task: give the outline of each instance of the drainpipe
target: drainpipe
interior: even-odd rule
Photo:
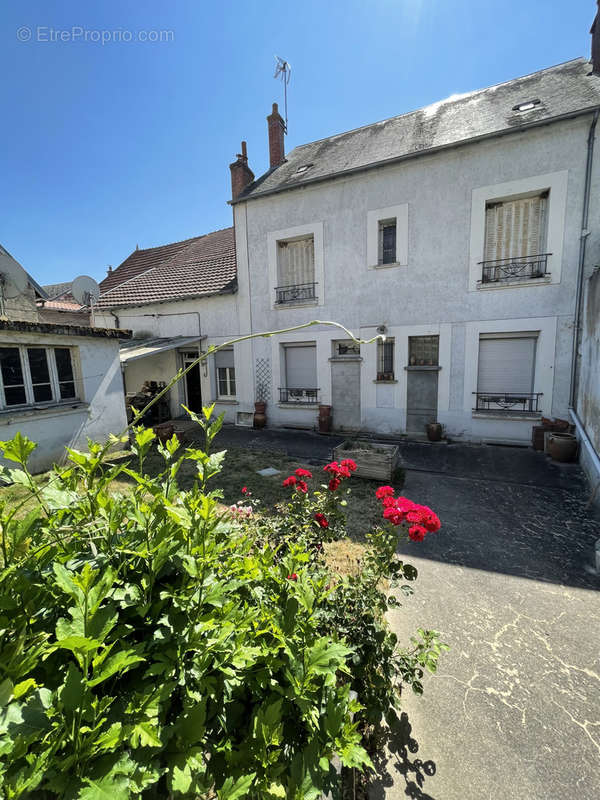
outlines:
[[[577,282],[575,304],[574,327],[571,371],[570,386],[569,409],[575,409],[576,404],[579,375],[578,362],[578,356],[581,334],[582,299],[586,246],[587,238],[589,234],[588,227],[591,183],[595,133],[597,121],[600,114],[600,109],[596,109],[589,130],[587,146],[587,154],[580,242]]]

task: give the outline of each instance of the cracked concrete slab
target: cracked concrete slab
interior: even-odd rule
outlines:
[[[404,491],[409,498],[432,505],[443,521],[442,532],[420,544],[407,544],[402,553],[420,570],[414,594],[389,619],[400,640],[405,642],[417,626],[438,629],[452,649],[443,657],[438,674],[426,679],[424,697],[406,696],[403,708],[410,733],[391,745],[380,767],[383,776],[369,790],[372,800],[394,800],[407,797],[441,800],[497,800],[520,797],[530,800],[570,797],[589,800],[600,795],[600,580],[585,569],[593,557],[593,541],[598,536],[599,522],[586,510],[583,486],[566,491],[452,478],[409,472]]]

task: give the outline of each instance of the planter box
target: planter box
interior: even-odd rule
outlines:
[[[352,448],[348,449],[347,444],[343,443],[334,449],[334,459],[339,462],[345,458],[352,458],[357,463],[357,469],[354,474],[361,477],[390,482],[399,462],[399,449],[397,445],[392,445],[357,441],[356,443],[352,443]]]

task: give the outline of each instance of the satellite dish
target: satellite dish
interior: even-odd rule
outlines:
[[[0,267],[0,295],[2,299],[13,299],[19,296],[26,290],[28,283],[27,275],[23,269],[15,262],[11,260],[4,260]]]
[[[93,278],[84,275],[76,278],[73,282],[71,288],[71,293],[77,302],[82,305],[89,306],[93,305],[98,299],[100,295],[100,289],[98,284]]]

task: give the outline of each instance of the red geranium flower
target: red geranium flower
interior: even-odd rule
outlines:
[[[241,488],[241,493],[245,495],[249,493],[249,491],[247,487],[245,486]]]
[[[341,466],[347,467],[351,472],[355,471],[357,468],[357,466],[353,459],[347,459],[341,460]]]
[[[314,519],[317,521],[321,528],[325,528],[324,529],[329,527],[329,523],[327,519],[323,513],[319,512],[318,512],[314,515]]]
[[[324,471],[328,471],[334,473],[334,474],[338,472],[339,467],[338,463],[336,461],[332,462],[331,462],[324,467]]]
[[[297,581],[298,579],[298,575],[294,572],[295,573],[288,574],[287,578],[288,580]]]
[[[296,489],[298,492],[307,493],[308,491],[308,486],[306,482],[302,480],[299,480],[296,485]]]
[[[425,537],[427,530],[423,526],[419,525],[413,525],[409,527],[408,533],[411,540],[416,541],[422,541]]]
[[[335,492],[339,487],[341,482],[339,478],[335,477],[329,481],[329,490],[333,492]]]
[[[282,482],[282,486],[286,487],[290,486],[294,486],[297,482],[297,478],[293,475],[288,477]]]
[[[376,490],[375,494],[378,499],[382,500],[385,498],[394,496],[394,491],[393,487],[389,486],[381,486]]]
[[[299,468],[295,470],[295,475],[302,478],[311,478],[313,477],[312,473],[308,470],[303,468]]]

